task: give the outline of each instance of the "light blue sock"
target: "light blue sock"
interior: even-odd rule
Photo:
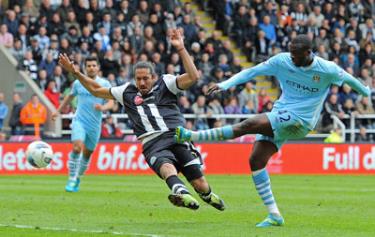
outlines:
[[[77,170],[79,163],[79,158],[80,154],[72,151],[69,155],[68,165],[69,175],[69,179],[71,180],[75,180],[76,178]]]
[[[273,195],[271,188],[270,179],[267,171],[264,167],[264,169],[258,170],[253,172],[253,180],[255,184],[256,189],[264,204],[267,208],[269,212],[270,213],[280,215],[280,213]]]
[[[88,168],[90,163],[90,157],[87,158],[82,155],[80,159],[78,173],[78,177],[81,177],[85,172]]]
[[[234,135],[232,126],[228,125],[226,126],[212,129],[197,131],[192,131],[191,134],[191,141],[216,141],[227,140],[233,138]]]

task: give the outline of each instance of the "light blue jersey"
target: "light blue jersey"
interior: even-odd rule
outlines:
[[[95,104],[99,104],[103,105],[105,103],[105,99],[100,98],[93,96],[77,79],[73,84],[73,89],[72,87],[71,95],[77,96],[78,100],[77,107],[75,114],[74,120],[81,122],[84,128],[88,130],[96,130],[100,129],[101,125],[102,117],[102,112],[95,109]],[[99,77],[96,77],[95,81],[101,86],[107,88],[111,87],[110,83],[106,80]]]
[[[281,97],[274,103],[274,110],[286,110],[298,116],[310,130],[314,128],[319,118],[324,102],[332,84],[340,86],[344,83],[346,83],[358,92],[365,96],[370,96],[370,89],[364,86],[355,78],[334,63],[315,56],[312,64],[307,67],[296,67],[292,61],[290,53],[281,53],[256,66],[242,71],[226,81],[219,84],[219,87],[225,90],[233,86],[244,83],[257,76],[263,75],[274,76],[279,80],[282,93]]]

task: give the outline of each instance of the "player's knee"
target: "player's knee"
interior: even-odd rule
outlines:
[[[74,145],[73,143],[73,152],[77,154],[81,153],[81,151],[82,149],[80,144],[75,143]]]
[[[158,171],[156,172],[161,179],[166,180],[169,176],[173,175],[177,175],[177,171],[174,165],[170,163],[163,163],[160,167]]]
[[[254,155],[251,155],[249,160],[249,164],[252,171],[262,169],[265,167],[267,162],[266,162],[258,156]]]
[[[190,181],[191,184],[198,193],[207,193],[210,189],[209,185],[207,181],[203,175],[202,177]]]
[[[190,183],[194,180],[200,180],[202,177],[203,179],[203,174],[201,170],[201,166],[197,164],[195,164],[187,166],[182,169],[182,172],[186,178]],[[205,180],[204,178],[203,180]],[[200,181],[196,181],[198,182]]]

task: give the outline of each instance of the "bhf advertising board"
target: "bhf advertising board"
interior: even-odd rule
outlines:
[[[268,170],[274,174],[375,174],[375,145],[369,144],[285,144],[278,153],[273,156],[268,165]],[[100,143],[93,154],[88,174],[114,174],[123,175],[146,174],[152,174],[151,170],[148,166],[142,154],[142,148],[140,144],[136,143]],[[70,143],[51,143],[54,150],[54,159],[50,166],[44,169],[36,169],[31,167],[28,163],[25,156],[25,150],[28,143],[0,143],[0,175],[43,174],[66,174],[68,156],[72,146]],[[250,174],[248,158],[252,149],[252,144],[218,143],[205,143],[196,145],[201,152],[204,163],[203,168],[206,174]]]

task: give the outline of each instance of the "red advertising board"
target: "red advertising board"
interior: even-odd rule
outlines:
[[[268,165],[268,169],[271,173],[282,174],[375,174],[375,145],[367,144],[340,144],[336,145],[328,144],[286,144],[278,153],[274,155]],[[88,174],[117,174],[122,175],[145,174],[153,174],[147,165],[141,152],[141,145],[137,143],[100,143],[93,154]],[[51,143],[55,155],[53,163],[46,169],[34,169],[27,162],[25,156],[25,150],[28,143],[2,143],[0,146],[0,175],[21,174],[67,174],[67,158],[72,146],[70,143]],[[204,169],[206,174],[248,174],[250,171],[248,163],[248,159],[252,148],[252,144],[216,143],[210,144],[197,144],[197,148],[201,151],[204,162]]]

